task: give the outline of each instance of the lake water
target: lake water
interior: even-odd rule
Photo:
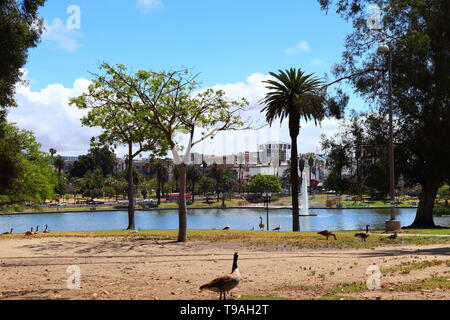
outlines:
[[[47,223],[51,231],[81,231],[104,230],[119,230],[127,228],[127,211],[93,212],[87,212],[46,213],[36,214],[4,215],[0,216],[0,233],[8,231],[12,228],[14,233],[21,233],[39,224],[41,232]],[[325,229],[336,230],[364,230],[366,224],[370,224],[371,229],[384,229],[385,221],[389,219],[389,209],[311,209],[309,212],[318,216],[300,217],[300,226],[302,231],[317,231]],[[221,229],[227,225],[236,230],[249,230],[253,227],[258,230],[259,219],[260,215],[266,224],[266,210],[257,208],[244,209],[190,209],[188,213],[188,229]],[[178,229],[178,213],[176,209],[169,210],[136,211],[136,228],[141,229]],[[292,231],[292,214],[290,209],[275,209],[269,211],[269,228],[274,228],[281,224],[281,230]],[[403,227],[410,224],[414,221],[416,209],[396,209],[396,215]],[[450,226],[450,216],[435,217],[435,223],[444,226]]]

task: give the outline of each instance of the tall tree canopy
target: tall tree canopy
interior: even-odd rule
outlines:
[[[39,17],[38,12],[39,7],[45,3],[45,0],[2,0],[0,3],[0,123],[4,121],[6,107],[16,106],[14,95],[16,83],[20,81],[23,72],[21,69],[26,63],[28,56],[28,49],[36,46],[39,41],[42,32],[43,24],[42,18]]]
[[[36,142],[32,132],[18,129],[14,124],[5,123],[4,128],[4,134],[0,139],[0,206],[11,206],[20,205],[28,201],[39,202],[43,202],[48,199],[53,199],[55,196],[54,189],[58,182],[57,174],[50,165],[50,157],[45,153],[40,151],[40,144]]]
[[[102,128],[102,133],[99,138],[103,142],[107,143],[114,146],[121,145],[126,145],[128,150],[126,162],[127,165],[128,197],[129,204],[128,211],[129,220],[128,229],[135,229],[134,208],[134,200],[133,163],[134,158],[146,151],[150,151],[157,156],[166,154],[167,144],[159,130],[156,130],[141,118],[135,116],[132,111],[136,108],[135,104],[139,104],[138,97],[135,91],[124,83],[107,64],[102,64],[99,69],[106,72],[103,75],[95,74],[91,84],[88,88],[88,92],[80,96],[71,99],[71,104],[76,106],[81,109],[85,109],[89,110],[88,114],[81,119],[82,124],[88,126],[93,127],[97,126]]]
[[[410,184],[420,183],[422,187],[419,205],[415,219],[411,227],[434,227],[432,212],[437,191],[444,182],[450,180],[450,105],[449,101],[450,89],[450,39],[449,32],[450,2],[446,0],[395,0],[385,1],[382,10],[382,25],[385,37],[378,31],[368,30],[366,8],[374,2],[370,0],[318,0],[322,8],[327,11],[336,3],[336,12],[346,20],[352,20],[354,31],[347,36],[341,62],[334,67],[334,74],[343,77],[378,66],[386,68],[388,56],[376,53],[376,49],[381,41],[385,41],[389,47],[392,58],[393,100],[394,115],[399,119],[399,132],[395,144],[395,154],[401,156],[401,170],[406,182]],[[363,72],[349,79],[358,92],[373,105],[379,106],[382,112],[386,110],[388,89],[385,73],[380,72]]]

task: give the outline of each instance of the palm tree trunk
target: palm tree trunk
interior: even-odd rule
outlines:
[[[186,190],[186,167],[184,163],[177,165],[179,172],[178,182],[179,192],[179,196],[178,200],[179,206],[179,225],[178,242],[185,242],[187,234],[187,213],[186,196],[185,198]]]
[[[289,126],[291,141],[292,148],[291,149],[291,160],[290,164],[291,176],[292,203],[293,223],[293,231],[300,231],[299,210],[299,192],[298,187],[299,183],[298,166],[298,156],[297,139],[299,132],[299,117],[295,117],[295,115],[289,115]]]

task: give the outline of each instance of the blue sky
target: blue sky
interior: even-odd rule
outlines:
[[[345,34],[352,29],[334,13],[324,14],[315,0],[273,1],[260,0],[228,1],[194,0],[160,0],[161,5],[144,9],[134,0],[48,0],[40,15],[51,25],[56,17],[65,24],[70,15],[65,12],[70,5],[78,5],[81,13],[81,29],[77,30],[78,36],[67,36],[76,40],[78,48],[64,49],[63,41],[45,40],[35,49],[31,50],[29,61],[26,66],[34,89],[41,89],[52,83],[59,83],[69,87],[76,78],[89,78],[89,71],[95,71],[99,62],[122,63],[137,69],[191,67],[201,73],[200,79],[205,86],[241,81],[251,74],[257,72],[265,74],[282,68],[300,67],[308,72],[322,73],[328,70],[331,64],[339,60]],[[287,55],[286,51],[304,41],[308,48]]]
[[[83,93],[91,76],[88,71],[95,72],[100,62],[121,63],[133,69],[177,69],[181,67],[189,67],[200,74],[199,79],[204,87],[225,88],[236,95],[245,96],[254,104],[264,95],[264,88],[261,83],[270,71],[292,67],[301,68],[309,73],[315,72],[320,76],[330,71],[332,65],[340,60],[345,35],[351,31],[351,26],[333,12],[326,13],[320,10],[317,0],[285,0],[281,1],[253,0],[238,1],[190,0],[48,0],[40,12],[45,21],[46,30],[38,47],[30,50],[26,78],[29,82],[29,87],[19,87],[17,94],[19,108],[11,110],[9,118],[21,127],[34,131],[44,151],[53,146],[63,155],[76,155],[87,151],[90,137],[100,131],[81,127],[79,120],[82,113],[68,106],[68,98]],[[337,121],[329,121],[321,129],[309,124],[304,125],[299,140],[301,152],[318,151],[319,135],[324,132],[333,132],[337,127]],[[80,29],[67,29],[67,21],[72,15],[66,11],[73,4],[80,9]],[[266,132],[268,138],[290,141],[286,130],[277,126],[275,134]],[[234,152],[243,146],[231,148],[219,147],[220,151],[209,150],[203,146],[201,151],[208,153]],[[352,99],[349,107],[360,108],[360,99]],[[218,137],[218,144],[227,144],[230,139]],[[256,140],[249,137],[249,144],[253,146]]]

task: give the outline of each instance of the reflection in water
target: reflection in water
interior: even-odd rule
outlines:
[[[13,228],[15,233],[21,233],[40,224],[40,229],[47,223],[52,231],[79,231],[102,230],[119,230],[127,227],[127,211],[102,212],[86,212],[47,214],[49,213],[0,216],[0,234]],[[366,224],[370,225],[372,229],[384,229],[385,221],[389,219],[389,209],[365,209],[310,209],[310,212],[319,216],[300,217],[300,227],[302,231],[317,231],[326,229],[333,230],[364,230]],[[241,230],[249,230],[253,227],[258,231],[259,215],[265,217],[265,209],[249,208],[245,209],[189,209],[188,228],[193,229],[221,229],[228,224],[232,229]],[[136,211],[136,226],[140,229],[178,229],[178,213],[176,209],[170,210]],[[271,228],[281,225],[281,229],[287,231],[292,230],[292,214],[290,209],[277,209],[269,211],[269,221]],[[414,220],[416,209],[396,209],[396,215],[403,226],[411,224]],[[439,225],[450,226],[450,216],[445,217],[435,217],[435,223]]]

